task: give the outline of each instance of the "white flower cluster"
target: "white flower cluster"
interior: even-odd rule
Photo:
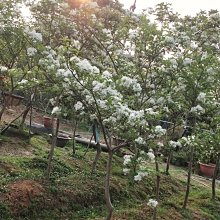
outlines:
[[[129,29],[129,39],[131,39],[131,40],[136,38],[139,34],[139,29],[138,28],[136,29]]]
[[[157,115],[158,113],[156,110],[155,112],[153,108],[147,108],[149,109],[145,109],[146,113],[150,115]]]
[[[40,59],[39,61],[39,65],[44,67],[45,68],[49,71],[56,71],[58,75],[61,74],[62,70],[58,71],[60,69],[61,65],[61,57],[57,55],[56,51],[55,51],[49,46],[47,46],[45,51],[43,51],[43,55],[46,57]]]
[[[55,107],[54,107],[51,113],[53,115],[54,114],[55,115],[59,115],[61,112],[61,108],[57,106]]]
[[[135,142],[140,145],[142,145],[146,144],[146,143],[142,137],[137,137],[139,138],[135,139]]]
[[[146,204],[149,206],[153,208],[156,208],[158,204],[158,202],[154,199],[149,199],[148,203]]]
[[[83,105],[79,100],[74,106],[74,107],[76,111],[81,110],[83,109]]]
[[[123,168],[123,171],[124,175],[128,175],[130,173],[130,169],[128,168]]]
[[[139,123],[143,120],[144,116],[144,111],[142,110],[138,111],[130,110],[128,118],[128,123],[132,126],[133,126],[137,123]]]
[[[33,40],[42,42],[42,34],[35,31],[36,30],[30,31],[25,30],[27,31],[25,31]]]
[[[195,137],[193,134],[192,136],[182,137],[180,140],[184,145],[191,146],[195,145]]]
[[[205,111],[206,110],[199,105],[196,106],[191,108],[190,112],[200,114],[200,113],[204,113]]]
[[[158,124],[155,128],[155,131],[154,131],[157,136],[160,137],[166,134],[166,129],[164,129],[159,125]]]
[[[150,162],[154,162],[155,160],[155,156],[151,148],[147,154],[147,156]]]
[[[0,73],[3,73],[7,71],[8,69],[8,68],[4,66],[0,66]]]
[[[169,141],[169,144],[172,148],[176,149],[178,147],[182,147],[182,144],[178,141],[171,141],[173,140]]]
[[[28,80],[24,79],[22,79],[19,83],[18,81],[18,85],[24,85],[28,83]]]
[[[27,55],[29,56],[33,56],[37,53],[37,49],[32,47],[31,47],[27,49]]]
[[[145,177],[149,174],[148,173],[143,171],[139,171],[137,175],[134,176],[134,180],[136,181],[140,181]]]
[[[125,166],[131,163],[131,159],[134,157],[131,155],[124,155],[123,159],[124,158],[123,166],[124,164]]]
[[[137,81],[137,79],[133,79],[129,77],[125,76],[124,75],[121,79],[121,85],[127,88],[132,88],[134,92],[141,92],[142,89],[140,85]]]
[[[164,38],[165,42],[172,44],[175,44],[175,41],[173,37],[171,36],[165,36],[165,40]]]
[[[198,101],[205,102],[206,97],[206,93],[202,92],[200,92],[197,98]]]
[[[112,78],[112,74],[108,71],[107,70],[102,73],[103,77],[108,79],[111,78]]]
[[[84,60],[79,60],[76,64],[81,71],[87,71],[91,73],[97,74],[101,72],[100,71],[96,66],[92,66],[88,60],[86,59],[82,59]]]
[[[192,59],[190,58],[185,58],[183,61],[183,65],[186,66],[191,64],[192,63]]]

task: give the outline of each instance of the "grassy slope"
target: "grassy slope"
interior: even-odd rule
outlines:
[[[22,136],[17,137],[16,133],[9,136],[0,136],[0,150],[8,148],[1,152],[0,161],[0,219],[78,219],[104,219],[105,215],[104,189],[103,185],[105,176],[104,172],[107,155],[103,153],[99,162],[97,175],[90,175],[91,164],[95,154],[94,150],[90,149],[84,157],[85,148],[79,145],[77,147],[77,156],[71,157],[71,147],[61,148],[56,148],[53,164],[53,171],[50,182],[45,181],[43,177],[47,164],[47,155],[50,147],[45,138],[38,136],[33,136],[29,143],[26,138]],[[187,210],[182,210],[181,208],[184,195],[185,185],[184,179],[176,179],[175,176],[168,176],[162,175],[161,192],[161,200],[158,209],[158,219],[220,219],[220,200],[218,194],[218,202],[213,202],[209,199],[210,195],[210,189],[193,185]],[[122,174],[122,159],[115,155],[112,169],[111,192],[113,203],[115,208],[114,219],[151,219],[152,211],[147,205],[148,199],[154,196],[154,192],[155,178],[153,174],[140,183],[135,183],[130,179]],[[14,153],[10,156],[10,149]]]

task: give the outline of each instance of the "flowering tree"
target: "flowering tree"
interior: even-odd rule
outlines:
[[[112,6],[100,8],[96,2],[91,2],[79,7],[70,8],[67,3],[63,1],[42,0],[37,2],[31,2],[32,19],[24,29],[21,24],[13,33],[16,53],[4,58],[0,66],[7,66],[11,79],[12,92],[15,88],[14,85],[23,88],[34,85],[38,85],[41,94],[46,94],[46,99],[55,98],[56,100],[52,113],[53,115],[65,112],[65,108],[73,108],[71,115],[75,118],[76,114],[85,114],[89,118],[97,123],[101,130],[108,152],[108,160],[106,169],[105,196],[108,212],[107,219],[111,219],[113,210],[110,195],[110,179],[113,154],[123,147],[130,145],[135,154],[124,156],[124,173],[131,175],[134,181],[140,181],[147,176],[147,164],[149,160],[155,162],[156,178],[156,200],[151,199],[148,204],[154,208],[154,219],[156,219],[156,209],[159,199],[160,177],[159,160],[158,155],[165,145],[169,145],[171,149],[181,145],[178,141],[182,134],[174,137],[176,126],[183,128],[184,124],[192,128],[192,135],[181,140],[183,144],[189,145],[190,151],[190,162],[187,187],[184,208],[186,208],[189,192],[194,150],[194,137],[199,131],[199,127],[207,115],[210,116],[217,106],[213,97],[216,92],[216,86],[219,82],[219,27],[219,15],[212,11],[208,14],[203,11],[193,18],[188,16],[181,18],[176,14],[165,4],[159,5],[149,13],[155,16],[155,23],[150,22],[148,14],[137,15],[123,10],[117,2],[107,2]],[[55,131],[48,164],[48,177],[50,172],[50,166],[57,137],[59,124],[57,124]],[[112,136],[118,136],[126,141],[116,146],[112,145]],[[167,120],[174,125],[165,129],[160,125],[160,120]],[[12,50],[5,37],[0,43],[4,42],[8,51]],[[100,154],[99,145],[97,145],[97,153],[95,161],[97,161]],[[44,88],[49,85],[50,93]],[[19,62],[25,65],[19,66]],[[15,43],[19,41],[19,46]],[[8,67],[8,63],[13,65]]]

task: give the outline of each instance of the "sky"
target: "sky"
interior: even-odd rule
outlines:
[[[149,7],[153,7],[157,4],[163,2],[171,3],[174,10],[175,11],[183,15],[194,15],[201,10],[205,10],[208,11],[211,9],[218,9],[216,10],[220,11],[220,0],[163,0],[136,0],[136,8],[135,12],[138,13],[142,11],[142,9],[145,9]],[[123,5],[124,3],[125,8],[130,8],[131,4],[132,6],[134,2],[134,0],[119,0]]]

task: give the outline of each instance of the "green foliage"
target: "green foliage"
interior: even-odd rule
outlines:
[[[5,204],[1,202],[0,203],[0,219],[8,220],[12,220],[10,212],[10,208]]]
[[[186,151],[181,149],[182,150],[174,151],[172,155],[171,163],[177,166],[187,166],[188,158],[188,153]]]

